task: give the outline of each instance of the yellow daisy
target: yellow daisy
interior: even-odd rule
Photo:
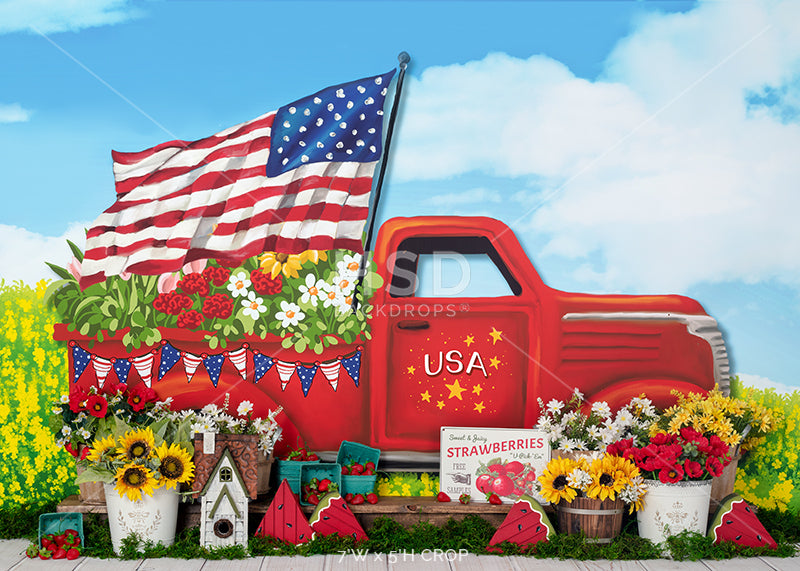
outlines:
[[[285,277],[294,278],[298,277],[298,270],[301,268],[304,261],[301,254],[290,254],[271,252],[266,252],[259,257],[260,265],[261,269],[269,273],[271,279],[275,279],[275,277],[282,273]]]
[[[120,445],[117,451],[130,461],[143,460],[150,456],[155,445],[153,432],[150,427],[126,432],[124,436],[120,439]]]
[[[143,493],[152,496],[156,482],[151,471],[144,466],[133,464],[128,464],[118,469],[116,476],[116,483],[115,490],[122,496],[126,494],[131,501],[141,500]]]
[[[94,441],[94,445],[91,447],[86,459],[91,462],[100,462],[105,454],[110,451],[114,452],[116,449],[116,442],[113,436],[108,436],[108,437]]]
[[[160,461],[158,471],[161,477],[158,481],[158,485],[164,485],[168,488],[175,488],[178,484],[187,483],[192,480],[194,472],[194,466],[192,458],[184,448],[174,443],[169,445],[165,442],[155,450],[155,455]]]
[[[559,457],[550,461],[538,479],[541,485],[541,494],[544,499],[554,504],[558,504],[562,498],[570,503],[577,495],[577,491],[568,485],[568,476],[577,464],[574,460]]]

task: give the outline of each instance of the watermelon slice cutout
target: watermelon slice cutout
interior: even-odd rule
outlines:
[[[549,536],[556,534],[555,529],[540,504],[530,496],[522,495],[512,507],[502,523],[490,540],[489,551],[501,551],[500,549],[491,547],[506,541],[513,543],[525,549],[532,545],[541,541],[549,541]]]
[[[760,547],[765,546],[773,549],[777,549],[777,543],[770,535],[759,520],[751,506],[740,496],[736,494],[730,494],[723,499],[709,527],[708,536],[714,539],[714,544],[723,541],[731,541],[740,545],[752,547]]]
[[[352,536],[355,540],[368,539],[368,536],[345,501],[338,492],[331,492],[322,498],[309,519],[310,525],[315,533],[324,536],[337,533],[341,536]]]
[[[287,479],[283,479],[277,491],[273,500],[262,519],[256,531],[254,536],[270,536],[296,545],[307,542],[313,538],[313,530],[301,509],[296,495],[292,492]]]

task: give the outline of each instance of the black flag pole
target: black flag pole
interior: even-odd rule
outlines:
[[[387,130],[386,140],[384,145],[383,156],[375,189],[375,196],[372,207],[368,214],[369,219],[364,247],[364,254],[362,258],[354,291],[352,309],[356,310],[358,306],[358,297],[366,271],[368,255],[372,242],[375,220],[382,189],[396,117],[406,70],[411,58],[407,52],[404,51],[397,55],[400,69],[397,80],[394,99],[392,103]]]

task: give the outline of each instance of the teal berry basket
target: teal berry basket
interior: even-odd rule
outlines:
[[[306,465],[301,468],[300,486],[301,490],[303,486],[310,483],[313,478],[320,480],[327,478],[337,487],[338,493],[342,493],[341,469],[338,464],[328,463],[315,463]],[[302,492],[300,492],[300,501],[301,505],[312,505],[307,501]]]
[[[38,545],[41,550],[42,545],[41,542],[43,536],[50,534],[59,535],[68,529],[72,529],[77,530],[81,548],[85,545],[85,541],[83,527],[83,518],[81,513],[71,512],[64,512],[62,513],[48,513],[39,515],[38,540]]]
[[[317,465],[321,463],[321,460],[311,461],[303,461],[277,460],[276,478],[279,484],[285,478],[288,482],[290,487],[294,493],[299,494],[301,489],[301,471],[303,466],[310,465]]]
[[[357,462],[363,465],[371,460],[375,465],[375,472],[377,472],[380,454],[380,450],[359,443],[347,441],[343,441],[340,446],[337,456],[337,464],[341,467],[346,466],[352,462]],[[341,475],[342,488],[342,495],[344,496],[351,493],[355,495],[360,494],[365,495],[371,493],[375,490],[377,479],[377,473],[370,475]]]

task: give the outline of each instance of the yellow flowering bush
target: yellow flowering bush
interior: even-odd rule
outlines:
[[[414,497],[435,496],[439,490],[439,480],[438,476],[427,473],[403,473],[397,472],[385,477],[379,477],[377,481],[377,493],[382,496],[407,496]]]
[[[671,391],[678,398],[678,402],[663,413],[653,428],[657,431],[664,431],[670,434],[678,434],[683,427],[690,427],[705,435],[715,434],[730,447],[740,446],[742,450],[749,450],[761,443],[769,432],[775,429],[780,413],[755,401],[723,395],[717,386],[716,388],[706,394],[696,393],[684,394],[678,391]]]
[[[52,403],[67,388],[68,378],[67,351],[52,339],[53,325],[57,320],[55,312],[43,302],[47,282],[42,279],[34,288],[19,282],[10,285],[0,280],[0,408],[0,509],[25,503],[40,503],[60,499],[78,490],[73,483],[75,476],[75,459],[57,446],[48,425]]]
[[[800,390],[789,394],[779,394],[773,389],[758,389],[743,386],[737,378],[732,378],[732,394],[743,400],[778,412],[774,430],[757,440],[757,446],[751,448],[739,462],[734,490],[750,503],[763,508],[800,513],[800,435],[798,431],[800,424]]]

